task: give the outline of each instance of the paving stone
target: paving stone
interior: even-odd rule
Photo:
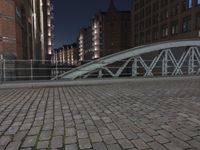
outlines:
[[[196,149],[200,148],[200,142],[199,142],[195,140],[192,140],[187,142],[191,145],[193,146],[191,147],[198,148]]]
[[[20,147],[21,142],[13,142],[9,143],[9,144],[6,148],[6,150],[18,150]]]
[[[149,142],[153,141],[153,138],[148,135],[145,133],[138,133],[137,136],[141,138],[139,139],[141,139],[145,142]]]
[[[102,140],[102,139],[99,133],[90,133],[89,135],[92,142],[101,142]]]
[[[21,141],[25,138],[27,133],[29,132],[25,130],[26,131],[22,130],[24,131],[19,131],[18,133],[14,135],[13,141]]]
[[[65,144],[70,144],[77,143],[77,139],[76,136],[71,136],[73,137],[66,137],[65,140]]]
[[[110,133],[109,129],[105,127],[100,127],[102,128],[98,128],[101,135],[105,135]]]
[[[41,127],[34,127],[32,128],[31,128],[28,134],[29,135],[38,135],[40,132]]]
[[[64,136],[64,127],[55,128],[57,127],[55,127],[53,131],[53,136]]]
[[[76,135],[76,133],[75,128],[66,128],[66,136],[72,136]]]
[[[93,145],[93,149],[96,150],[107,150],[107,149],[104,143],[94,143]]]
[[[72,144],[68,145],[65,145],[65,150],[78,150],[78,148],[77,144]]]
[[[11,136],[3,136],[1,137],[0,138],[0,146],[4,146],[8,144],[11,140]]]
[[[91,143],[90,143],[89,139],[79,139],[78,141],[80,149],[87,149],[88,147],[88,149],[92,147]]]
[[[154,150],[168,150],[166,148],[157,142],[152,142],[147,144]]]
[[[167,149],[172,150],[183,150],[183,148],[181,148],[181,147],[176,145],[173,143],[168,143],[164,145]]]
[[[148,145],[144,143],[141,139],[136,139],[138,140],[132,140],[132,142],[135,146],[136,147],[139,149],[148,149],[150,147]]]
[[[19,126],[14,126],[10,127],[6,132],[5,135],[11,135],[16,134],[19,128]]]
[[[166,138],[170,138],[174,136],[167,131],[165,130],[158,130],[157,132],[162,135],[162,136]]]
[[[158,142],[161,144],[164,144],[169,142],[169,140],[162,136],[159,135],[157,136],[152,137]]]
[[[185,142],[177,138],[171,138],[170,141],[179,147],[183,148],[184,149],[188,149],[193,148],[188,144],[186,143],[188,142]]]
[[[34,147],[36,143],[37,137],[38,136],[27,136],[25,139],[24,143],[23,143],[22,147]]]
[[[98,130],[96,126],[86,126],[87,130],[89,133],[98,132]]]
[[[118,141],[122,148],[125,149],[132,148],[133,146],[131,142],[127,139],[119,139]]]
[[[124,135],[125,135],[127,139],[131,140],[134,139],[138,139],[140,137],[136,136],[138,135],[131,131],[122,131]]]
[[[178,138],[182,139],[183,141],[187,141],[191,139],[191,137],[185,135],[180,132],[172,132],[172,134]]]
[[[112,135],[104,135],[103,137],[102,135],[103,141],[107,144],[112,144],[116,143],[116,141],[113,137]]]
[[[121,147],[117,144],[112,144],[107,146],[108,150],[121,150]]]
[[[88,136],[87,130],[78,130],[77,132],[78,138],[87,138]]]
[[[63,146],[63,137],[61,136],[56,136],[52,138],[51,143],[51,148],[62,148]]]
[[[107,127],[111,130],[117,130],[118,129],[116,125],[113,123],[109,123],[111,124],[107,124]]]
[[[39,138],[39,140],[49,140],[51,137],[51,132],[53,131],[48,130],[50,131],[41,131]]]
[[[120,139],[125,138],[125,137],[121,131],[119,130],[115,130],[111,131],[111,132],[115,139]]]
[[[45,149],[49,147],[49,141],[39,141],[37,144],[37,149]]]

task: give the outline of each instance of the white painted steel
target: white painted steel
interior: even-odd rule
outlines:
[[[166,58],[169,57],[176,68],[173,73],[173,75],[183,74],[180,68],[188,55],[189,55],[190,51],[189,50],[186,54],[184,53],[179,61],[177,61],[173,55],[170,50],[172,48],[185,47],[194,47],[195,54],[193,55],[199,55],[198,47],[200,46],[200,40],[198,39],[193,39],[189,40],[184,40],[170,41],[158,43],[151,44],[149,45],[145,45],[133,48],[120,52],[104,57],[86,64],[71,70],[65,73],[58,76],[58,78],[69,79],[74,79],[82,76],[90,73],[96,70],[97,71],[100,69],[104,69],[110,74],[113,76],[119,76],[120,71],[119,70],[118,74],[113,74],[110,70],[104,66],[106,66],[115,62],[130,58],[135,58],[136,56],[140,56],[144,54],[161,50],[164,50],[163,53],[166,52],[169,54],[165,54],[164,66],[162,74],[167,76],[167,62]],[[150,67],[147,66],[141,57],[138,57],[139,61],[147,72],[146,72],[145,76],[152,76],[152,70],[159,59],[160,59],[161,55],[161,53],[158,57],[153,60],[152,59],[152,63]],[[136,76],[137,72],[136,70],[133,70],[133,75],[131,76]],[[134,62],[133,68],[137,66]],[[191,56],[191,62],[194,61],[192,60],[193,56]],[[191,65],[189,65],[190,67],[190,72],[192,71],[191,69]],[[169,50],[167,51],[166,51],[168,48]],[[198,60],[200,59],[199,57]]]

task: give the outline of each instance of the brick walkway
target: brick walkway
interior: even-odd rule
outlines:
[[[111,150],[129,149],[134,150],[138,149],[171,150],[188,149],[195,150],[200,150],[200,78],[189,78],[180,80],[174,80],[168,79],[162,80],[152,80],[126,82],[118,84],[82,86],[62,87],[24,89],[14,89],[0,90],[0,150],[35,149],[59,149],[74,150],[78,149]]]

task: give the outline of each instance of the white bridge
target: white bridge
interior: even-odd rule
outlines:
[[[120,52],[95,60],[83,65],[64,73],[53,79],[59,79],[59,78],[72,80],[78,78],[97,77],[99,78],[111,76],[111,77],[128,76],[136,77],[139,76],[153,76],[157,75],[166,76],[190,75],[200,74],[200,49],[199,51],[200,43],[200,39],[193,39],[189,40],[182,40],[170,41],[141,46],[133,48]]]

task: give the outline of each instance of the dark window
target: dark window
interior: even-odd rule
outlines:
[[[169,32],[168,30],[168,26],[167,25],[163,25],[161,28],[161,37],[163,37],[163,38],[168,36]]]
[[[197,29],[200,29],[200,11],[198,14],[197,12],[196,19],[196,23]],[[200,1],[200,0],[199,0],[199,1]]]
[[[171,35],[174,35],[178,33],[178,23],[179,22],[175,21],[171,23]]]
[[[190,17],[186,17],[184,18],[183,19],[183,24],[182,28],[183,32],[190,32],[191,30],[191,18]]]
[[[153,39],[153,40],[157,40],[159,37],[159,32],[157,28],[154,28],[153,31],[153,35],[152,33]]]
[[[150,37],[151,35],[150,34],[151,32],[150,31],[146,31],[146,40],[145,38],[146,42],[150,42],[151,38]]]

